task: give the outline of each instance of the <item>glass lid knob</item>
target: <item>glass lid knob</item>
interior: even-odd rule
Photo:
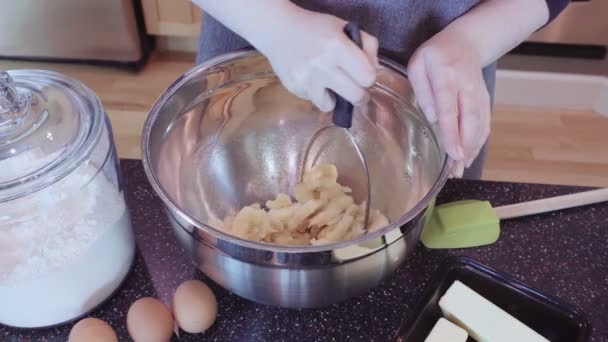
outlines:
[[[10,132],[21,125],[29,111],[31,96],[30,92],[23,89],[18,89],[9,74],[5,71],[0,70],[0,136],[1,136]]]

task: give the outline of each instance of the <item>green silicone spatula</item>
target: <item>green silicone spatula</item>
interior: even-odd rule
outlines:
[[[423,244],[428,248],[435,249],[476,247],[493,243],[498,240],[500,233],[500,221],[503,220],[565,209],[601,202],[608,201],[608,188],[605,188],[561,196],[503,206],[493,208],[489,201],[467,200],[454,202],[437,206],[427,221],[421,237]]]

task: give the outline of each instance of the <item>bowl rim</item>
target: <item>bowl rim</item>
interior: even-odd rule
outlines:
[[[414,218],[431,204],[448,179],[453,162],[444,151],[444,160],[440,174],[431,188],[413,208],[388,225],[374,232],[365,234],[356,239],[321,245],[292,246],[267,243],[260,243],[236,237],[215,228],[206,223],[193,218],[180,208],[165,190],[155,173],[151,164],[149,145],[151,129],[158,117],[161,109],[166,103],[186,82],[190,80],[192,75],[206,72],[220,64],[228,61],[260,56],[262,54],[254,49],[246,49],[219,55],[193,67],[170,84],[154,103],[144,124],[141,141],[142,159],[143,168],[150,184],[165,206],[195,228],[203,231],[218,239],[247,248],[276,252],[293,253],[306,253],[330,251],[361,243],[384,235],[394,229],[398,229]],[[381,65],[389,68],[407,78],[407,71],[402,65],[383,56],[379,56],[379,61]],[[433,136],[438,143],[437,138]]]

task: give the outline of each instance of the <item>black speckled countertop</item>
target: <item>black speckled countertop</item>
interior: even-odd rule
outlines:
[[[138,255],[130,275],[116,295],[90,314],[109,322],[117,331],[122,341],[129,341],[125,321],[128,308],[133,301],[143,296],[156,296],[168,303],[174,289],[183,281],[193,278],[205,280],[215,292],[219,303],[219,313],[217,321],[209,331],[201,335],[189,335],[182,332],[179,339],[174,336],[174,341],[345,341],[384,341],[392,338],[405,316],[410,315],[431,276],[444,257],[451,255],[465,255],[512,276],[545,293],[580,307],[590,319],[593,326],[592,341],[608,341],[608,203],[507,221],[502,224],[501,239],[495,244],[477,249],[441,251],[431,251],[420,245],[406,263],[389,279],[369,293],[322,310],[286,310],[258,305],[240,298],[213,284],[192,266],[188,258],[177,244],[161,206],[161,202],[149,185],[139,161],[123,160],[122,165],[127,201],[130,208],[138,246]],[[495,206],[575,192],[584,189],[571,187],[454,180],[449,182],[439,196],[438,203],[462,199],[488,199]],[[0,326],[0,341],[66,341],[72,323],[57,328],[38,330],[21,330]]]

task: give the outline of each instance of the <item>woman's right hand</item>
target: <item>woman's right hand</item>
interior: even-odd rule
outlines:
[[[355,105],[363,103],[368,99],[367,89],[374,84],[376,77],[378,42],[376,38],[364,32],[361,32],[363,51],[345,35],[343,30],[346,24],[344,20],[331,15],[317,13],[297,8],[283,19],[278,21],[272,32],[256,40],[258,43],[256,47],[268,58],[275,72],[288,90],[299,97],[312,101],[323,112],[331,111],[335,105],[335,100],[328,90],[328,88]]]
[[[287,0],[266,0],[262,1],[240,0],[192,0],[199,6],[226,26],[244,38],[268,58],[274,70],[286,88],[299,97],[310,100],[322,111],[330,111],[334,108],[335,100],[328,91],[328,88],[354,104],[359,104],[365,101],[367,97],[366,89],[375,83],[377,62],[378,42],[376,38],[361,31],[363,51],[342,32],[347,22],[334,16],[305,10]]]

